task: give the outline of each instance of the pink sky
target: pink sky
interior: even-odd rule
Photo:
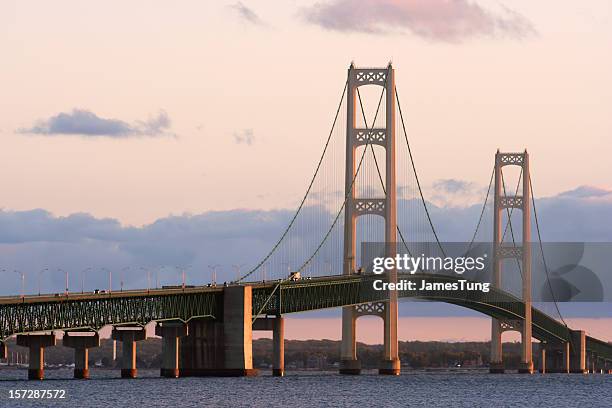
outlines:
[[[378,12],[367,16],[373,30],[392,24],[387,34],[347,31],[361,15],[341,0],[328,0],[327,16],[342,10],[346,18],[339,31],[324,26],[311,1],[284,2],[242,1],[243,10],[235,1],[182,1],[180,7],[171,2],[146,0],[93,2],[23,0],[3,3],[0,12],[0,43],[4,56],[0,81],[0,147],[2,208],[18,210],[44,208],[59,216],[83,211],[99,217],[113,217],[128,225],[140,225],[170,214],[239,208],[294,208],[305,187],[323,143],[351,59],[361,66],[386,65],[391,58],[396,68],[396,80],[408,119],[407,124],[425,190],[437,180],[454,177],[486,186],[494,150],[530,150],[534,182],[541,197],[587,184],[611,188],[612,163],[609,159],[612,103],[611,2],[604,0],[573,2],[515,0],[507,4],[518,19],[490,0],[475,3],[489,14],[514,26],[527,23],[529,30],[509,28],[494,36],[485,35],[493,21],[478,8],[463,6],[466,2],[385,1]],[[83,108],[99,116],[137,124],[164,110],[172,122],[163,136],[124,138],[28,135],[18,132],[56,115]],[[244,132],[253,132],[251,145],[238,140]],[[416,15],[416,23],[407,26],[410,15]],[[457,38],[455,31],[467,31]]]
[[[400,317],[398,325],[398,337],[400,341],[416,340],[423,341],[490,341],[491,319],[484,317]],[[288,317],[285,323],[285,339],[305,340],[310,338],[340,340],[341,336],[341,320],[334,318],[314,318],[306,319]],[[587,328],[587,334],[603,340],[612,341],[612,318],[571,318],[566,320],[569,326],[574,327]],[[382,344],[383,336],[382,319],[374,317],[363,317],[358,320],[357,327],[357,340],[369,344]],[[519,341],[521,335],[517,332],[509,332],[504,334],[503,341]],[[254,338],[271,338],[270,332],[254,332]]]

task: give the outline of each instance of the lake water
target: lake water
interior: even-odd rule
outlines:
[[[158,370],[140,370],[138,380],[121,380],[118,371],[91,369],[91,380],[71,380],[72,371],[67,369],[45,371],[47,379],[41,382],[25,381],[26,370],[0,370],[0,407],[31,407],[78,406],[114,408],[126,406],[167,407],[260,407],[402,407],[411,406],[434,407],[596,407],[612,407],[612,375],[597,374],[593,375],[537,374],[532,376],[515,374],[493,375],[486,373],[405,373],[398,377],[379,376],[373,373],[359,376],[343,376],[330,372],[289,372],[285,378],[272,377],[266,371],[256,378],[195,378],[161,379]],[[66,400],[9,400],[9,390],[16,389],[66,389]]]

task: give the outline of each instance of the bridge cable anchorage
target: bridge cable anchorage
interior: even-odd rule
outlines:
[[[308,196],[312,188],[317,175],[319,171],[328,148],[339,114],[348,86],[348,79],[345,83],[335,116],[328,136],[322,153],[308,187],[298,207],[289,224],[279,239],[267,255],[252,269],[244,275],[236,280],[236,283],[240,283],[255,272],[269,259],[279,246],[289,232],[303,207]]]
[[[502,236],[502,244],[504,240],[509,227],[511,235],[513,246],[516,247],[515,235],[514,235],[511,218],[514,208],[514,207],[510,208],[505,208],[508,216],[508,220],[505,227],[504,232]],[[514,196],[516,197],[518,193],[519,188],[523,174],[523,169],[521,168]],[[503,170],[500,170],[501,174],[502,184],[503,188],[504,198],[507,198],[506,188],[503,174]],[[521,264],[518,258],[516,259],[517,266],[522,279],[524,279]]]
[[[490,193],[491,188],[493,183],[495,171],[495,167],[494,165],[491,175],[484,202],[473,236],[466,252],[467,253],[470,251],[476,239],[478,231],[480,227],[486,208],[486,207]]]
[[[545,271],[546,272],[548,285],[553,299],[553,302],[557,311],[562,322],[568,331],[568,336],[570,344],[573,346],[572,336],[570,334],[568,325],[564,319],[557,302],[552,285],[550,281],[550,277],[544,253],[539,224],[535,202],[535,199],[530,174],[529,177],[529,183],[530,189],[535,222],[539,245]]]
[[[382,190],[385,195],[387,194],[385,185],[382,176],[380,168],[375,153],[374,149],[373,144],[369,144],[369,145],[378,175],[378,178],[381,184]],[[364,108],[361,96],[358,87],[357,89],[357,94],[364,122],[365,127],[368,127]],[[402,232],[398,224],[396,227],[397,231],[408,254],[412,257],[411,251],[409,249],[407,245]],[[374,123],[373,121],[372,127],[374,127]]]
[[[408,150],[410,160],[415,177],[416,182],[420,196],[428,221],[433,233],[437,243],[444,257],[446,257],[446,254],[440,241],[438,235],[436,231],[430,214],[425,200],[415,165],[413,155],[410,146],[408,138],[400,102],[398,93],[395,87],[396,100],[398,105],[398,109],[402,125],[404,136]]]
[[[351,181],[350,188],[345,193],[344,200],[329,229],[313,253],[300,267],[297,271],[300,272],[310,263],[322,247],[331,233],[344,209],[355,185],[356,180],[363,163],[364,159],[372,138],[368,137],[357,167]],[[371,128],[370,127],[369,132],[373,131],[378,113],[379,113],[383,97],[385,93],[386,84],[388,75],[386,74],[381,93]]]

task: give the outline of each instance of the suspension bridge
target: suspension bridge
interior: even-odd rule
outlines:
[[[543,372],[612,372],[612,344],[586,335],[585,331],[568,327],[555,301],[556,318],[532,306],[532,259],[531,226],[534,219],[537,232],[536,247],[545,259],[531,178],[528,151],[517,153],[497,152],[487,192],[467,250],[480,241],[493,242],[492,287],[489,292],[461,290],[375,290],[375,280],[393,284],[410,278],[420,288],[423,281],[442,284],[458,282],[459,277],[420,272],[406,276],[393,267],[383,275],[373,275],[363,260],[362,243],[383,242],[385,258],[397,256],[398,248],[408,253],[420,251],[422,243],[429,242],[437,253],[446,253],[424,195],[410,146],[392,64],[382,68],[359,68],[351,64],[328,136],[300,204],[273,246],[250,270],[230,284],[131,290],[0,297],[0,357],[6,358],[6,339],[16,335],[18,345],[29,347],[29,379],[44,378],[44,348],[56,345],[56,331],[64,331],[63,345],[75,349],[75,378],[89,378],[88,350],[100,344],[98,330],[111,324],[113,339],[123,342],[122,378],[136,377],[136,343],[146,338],[145,324],[156,322],[156,334],[162,337],[162,376],[245,376],[257,374],[252,362],[252,332],[259,329],[273,331],[273,375],[284,375],[284,314],[342,307],[341,374],[360,374],[361,368],[356,351],[357,318],[367,315],[380,316],[384,322],[384,348],[379,374],[399,375],[401,366],[398,350],[398,300],[405,298],[451,303],[491,316],[491,373],[504,373],[501,333],[512,330],[521,332],[521,373],[534,373],[533,338],[539,340],[539,369]],[[508,195],[503,171],[512,165],[520,171],[514,194]],[[508,263],[516,264],[521,288],[516,294],[504,286],[509,272]],[[483,226],[492,210],[493,235],[486,237]],[[520,229],[512,223],[515,209],[522,213]],[[373,109],[368,109],[367,100],[374,101]]]

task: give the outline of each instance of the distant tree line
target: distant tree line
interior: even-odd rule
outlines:
[[[485,366],[489,364],[490,342],[435,342],[408,341],[399,343],[400,358],[403,365],[416,369],[429,368],[441,368],[457,366]],[[287,369],[334,369],[340,363],[340,341],[324,340],[285,340],[285,363]],[[161,340],[157,337],[138,342],[137,357],[137,365],[141,368],[159,368],[161,364]],[[112,355],[113,340],[103,339],[100,347],[90,349],[90,364],[98,363],[107,368],[118,368],[121,364],[121,342],[117,342],[117,359],[113,362]],[[357,343],[357,354],[363,368],[377,368],[383,355],[383,345],[372,345]],[[271,367],[273,359],[271,339],[259,339],[253,341],[254,366],[262,368]],[[57,347],[46,348],[45,359],[48,365],[71,364],[74,358],[73,349],[62,347],[60,340]],[[507,368],[517,367],[520,360],[520,343],[503,343],[504,359]],[[27,348],[15,347],[13,340],[9,344],[10,350],[19,350],[23,355],[27,354]],[[534,347],[534,358],[538,355],[536,351],[537,343]]]

